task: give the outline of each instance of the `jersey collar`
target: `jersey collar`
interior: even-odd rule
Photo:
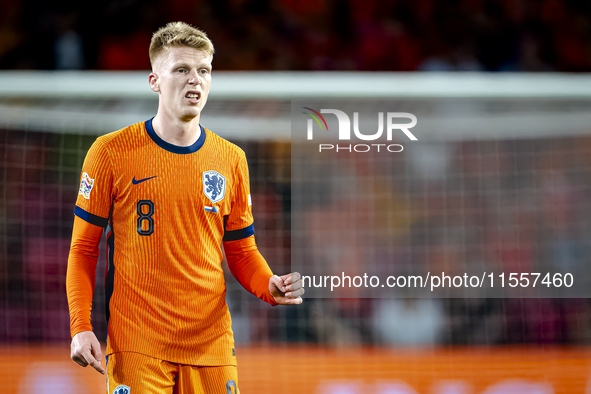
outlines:
[[[165,141],[156,134],[153,128],[152,123],[153,117],[145,122],[145,127],[148,134],[151,139],[159,146],[164,149],[173,153],[182,154],[186,154],[195,152],[199,150],[203,145],[206,137],[205,132],[202,126],[200,125],[201,132],[199,137],[196,142],[189,146],[179,146],[171,144]]]

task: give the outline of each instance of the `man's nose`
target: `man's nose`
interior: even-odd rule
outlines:
[[[202,81],[197,71],[195,70],[193,70],[189,75],[189,83],[193,85],[197,85],[201,84]]]

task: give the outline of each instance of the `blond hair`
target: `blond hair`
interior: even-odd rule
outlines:
[[[153,67],[157,57],[166,49],[172,47],[180,47],[185,46],[204,51],[213,57],[214,52],[214,45],[204,32],[184,22],[171,22],[161,28],[153,34],[149,49],[149,53],[150,61]]]

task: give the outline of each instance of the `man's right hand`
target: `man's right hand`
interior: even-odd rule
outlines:
[[[91,331],[82,331],[75,335],[72,340],[71,347],[71,356],[72,360],[82,367],[91,366],[102,374],[105,374],[105,370],[101,365],[101,359],[102,357],[100,344],[94,333]]]

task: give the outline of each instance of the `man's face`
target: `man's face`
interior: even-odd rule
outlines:
[[[173,47],[166,49],[156,60],[148,81],[152,90],[159,93],[159,107],[165,111],[168,116],[175,117],[184,121],[190,121],[200,114],[206,103],[211,83],[212,57],[203,51],[188,47]]]

